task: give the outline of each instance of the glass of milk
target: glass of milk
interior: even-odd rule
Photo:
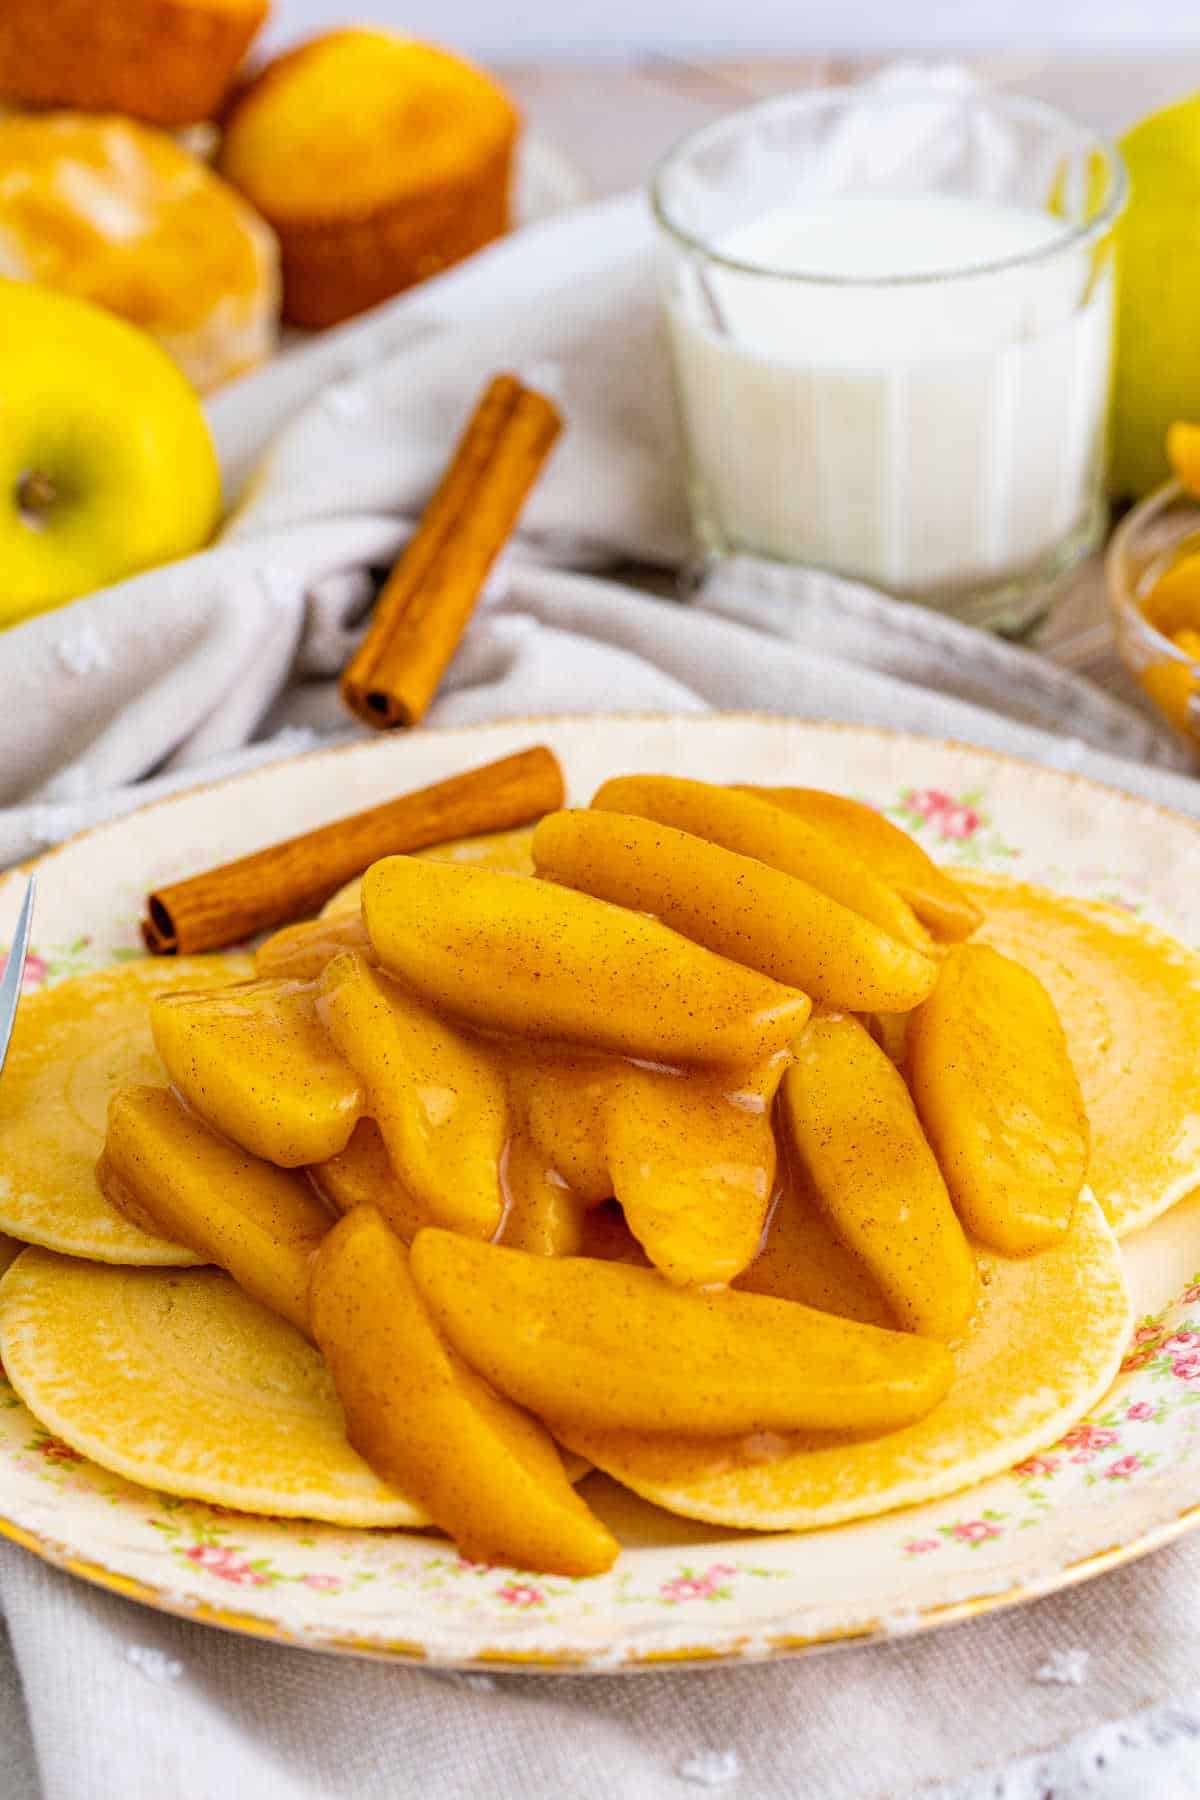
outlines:
[[[1113,312],[1112,229],[1126,199],[1126,174],[1114,147],[1041,103],[982,91],[898,90],[883,86],[788,95],[741,111],[693,135],[667,157],[654,176],[652,198],[664,245],[663,282],[696,526],[706,553],[753,555],[832,570],[1012,634],[1029,630],[1045,613],[1061,577],[1097,543],[1105,522],[1104,478]]]

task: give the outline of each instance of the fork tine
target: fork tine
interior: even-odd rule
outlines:
[[[28,953],[36,889],[36,876],[30,876],[4,971],[0,979],[0,1071],[3,1068],[16,1016],[24,970]]]

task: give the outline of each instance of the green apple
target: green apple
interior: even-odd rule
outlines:
[[[220,518],[220,483],[216,457],[202,410],[193,390],[159,347],[136,327],[90,304],[29,283],[0,279],[0,628],[137,572],[192,552],[209,540]]]
[[[1200,419],[1200,123],[1200,95],[1194,95],[1136,124],[1121,142],[1131,181],[1131,199],[1117,234],[1118,282],[1117,364],[1114,397],[1112,490],[1119,497],[1141,497],[1169,474],[1165,444],[1167,428],[1175,419]]]

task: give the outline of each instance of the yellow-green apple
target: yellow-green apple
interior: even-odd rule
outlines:
[[[215,453],[199,401],[181,374],[152,340],[135,327],[91,304],[20,281],[0,279],[0,628],[139,571],[192,552],[209,540],[220,517],[220,483]]]

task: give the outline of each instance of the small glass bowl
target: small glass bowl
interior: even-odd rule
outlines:
[[[1200,665],[1150,622],[1143,609],[1147,596],[1162,576],[1186,555],[1200,554],[1200,499],[1184,490],[1179,481],[1171,481],[1150,494],[1125,517],[1111,539],[1106,560],[1107,585],[1115,616],[1118,649],[1126,668],[1170,724],[1200,749]]]

